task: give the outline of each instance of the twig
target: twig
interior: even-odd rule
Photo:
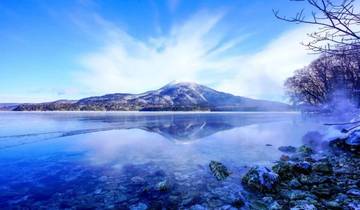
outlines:
[[[329,126],[338,125],[342,125],[355,124],[360,123],[360,121],[354,121],[356,122],[352,122],[338,123],[326,123],[323,125]]]

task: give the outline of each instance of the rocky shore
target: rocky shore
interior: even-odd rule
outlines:
[[[292,147],[281,147],[280,150],[286,153],[271,168],[257,166],[253,167],[243,176],[242,181],[243,185],[251,192],[257,195],[255,199],[249,201],[249,209],[281,209],[302,210],[331,209],[360,210],[360,180],[359,131],[356,131],[343,138],[337,138],[329,142],[327,148],[321,152],[316,152],[310,147],[304,145],[298,148]]]

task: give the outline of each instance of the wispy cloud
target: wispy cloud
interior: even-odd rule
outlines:
[[[76,80],[80,82],[91,90],[98,93],[117,92],[140,92],[161,86],[173,80],[179,80],[194,81],[236,94],[258,98],[279,99],[283,94],[282,85],[285,79],[295,70],[309,63],[313,57],[299,43],[312,28],[306,27],[300,27],[282,34],[258,52],[253,54],[228,53],[232,49],[251,38],[251,33],[228,37],[228,33],[219,27],[224,16],[224,12],[217,12],[201,11],[182,23],[173,25],[169,33],[158,37],[153,37],[146,40],[140,40],[129,34],[121,28],[97,15],[94,16],[95,21],[103,34],[104,44],[100,49],[81,56],[80,62],[83,68],[77,72]]]
[[[243,95],[258,98],[264,98],[278,100],[285,100],[284,95],[283,84],[286,79],[293,74],[294,71],[309,64],[317,55],[312,54],[303,46],[299,43],[307,39],[306,34],[317,29],[315,27],[304,25],[286,32],[282,34],[277,38],[273,40],[260,51],[253,54],[238,57],[239,59],[234,61],[228,65],[231,70],[238,73],[235,76],[228,80],[222,81],[218,88],[224,91],[229,91],[239,95]]]

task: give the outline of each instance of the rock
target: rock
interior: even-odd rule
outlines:
[[[354,136],[352,138],[340,139],[336,139],[329,142],[329,146],[334,149],[340,149],[349,152],[359,155],[360,155],[360,146],[358,143],[359,140],[358,137],[360,130],[357,130],[356,139],[355,137],[355,133]]]
[[[353,131],[345,141],[346,144],[352,146],[360,146],[360,130],[356,130],[354,131]]]
[[[333,171],[331,164],[327,161],[324,161],[320,162],[314,163],[312,167],[313,171],[327,174],[331,174]]]
[[[332,148],[339,149],[345,149],[346,146],[345,139],[342,139],[339,138],[332,140],[329,142],[329,146]]]
[[[144,210],[148,209],[148,206],[146,204],[142,203],[138,203],[138,204],[133,205],[128,208],[131,210]]]
[[[257,200],[253,201],[249,204],[250,209],[249,207],[249,209],[258,210],[267,210],[269,209],[268,204],[267,206],[264,202]]]
[[[329,209],[333,209],[340,210],[343,208],[341,206],[338,202],[334,201],[328,201],[324,202],[325,206]]]
[[[281,209],[281,205],[278,205],[280,204],[276,201],[273,201],[275,200],[271,197],[267,196],[268,197],[264,197],[263,196],[262,201],[264,204],[264,209],[273,210]]]
[[[348,209],[353,210],[359,210],[360,208],[360,202],[358,201],[353,201],[355,202],[350,202],[348,205]]]
[[[271,203],[268,207],[269,210],[277,210],[282,209],[282,206],[276,201],[275,201]]]
[[[303,175],[300,175],[300,182],[303,184],[310,185],[319,184],[327,182],[330,182],[329,178],[325,176],[320,176],[316,174],[305,175],[301,174]]]
[[[298,163],[294,164],[293,168],[296,173],[300,173],[309,174],[311,172],[312,166],[309,162],[305,161],[300,161],[302,162],[296,162]]]
[[[156,189],[162,192],[164,192],[168,191],[170,187],[169,188],[169,184],[167,180],[163,180],[165,181],[162,181],[158,183],[157,182]]]
[[[305,160],[305,158],[303,154],[299,153],[295,153],[290,156],[290,161],[296,161],[294,162],[298,161]]]
[[[320,185],[315,185],[311,188],[311,192],[322,198],[327,198],[331,197],[331,196],[333,193],[334,189],[330,186],[326,184],[318,184]]]
[[[221,207],[220,206],[220,210],[236,210],[239,208],[236,208],[230,205],[225,205]],[[206,209],[208,209],[207,207]]]
[[[267,192],[276,191],[276,188],[279,182],[279,175],[274,172],[266,167],[260,166],[255,166],[250,169],[245,175],[242,179],[242,183],[251,189],[261,192]]]
[[[230,173],[226,167],[221,163],[216,161],[212,161],[209,163],[209,167],[211,171],[218,181],[220,181],[226,179],[230,174]]]
[[[297,180],[299,179],[295,178],[293,179],[288,183],[291,188],[295,189],[300,187],[301,185],[301,183]]]
[[[309,157],[305,157],[304,160],[310,163],[312,163],[316,162],[313,158],[308,156]]]
[[[195,199],[194,195],[190,194],[185,197],[183,198],[182,199],[181,205],[186,206],[195,204],[196,198]]]
[[[276,164],[272,167],[273,171],[279,175],[282,180],[288,180],[292,178],[293,177],[292,168],[292,164],[290,162],[284,161],[282,161]]]
[[[274,201],[272,197],[266,196],[268,197],[263,197],[262,200],[264,203],[269,204],[273,202]]]
[[[260,178],[263,173],[258,167],[251,168],[243,178],[242,182],[247,186],[257,191],[266,194],[261,200],[252,201],[246,205],[252,209],[287,209],[300,210],[327,209],[353,209],[360,210],[360,205],[359,201],[360,193],[360,167],[358,164],[360,159],[354,154],[345,151],[331,149],[316,153],[310,148],[306,146],[302,146],[290,157],[283,155],[272,168],[273,171],[264,170],[268,172],[274,173],[278,176],[272,188],[263,186]]]
[[[206,210],[209,209],[204,206],[199,204],[198,204],[191,206],[189,210]]]
[[[265,144],[265,146],[272,146],[272,144]]]
[[[360,197],[360,190],[358,189],[354,188],[349,190],[348,189],[347,194],[351,196]]]
[[[346,199],[347,201],[348,197],[348,196],[342,193],[340,193],[336,196],[335,200],[340,203],[344,203]]]
[[[225,204],[228,204],[234,207],[240,208],[241,207],[245,205],[245,200],[241,192],[242,190],[243,189],[239,186],[234,184],[232,185],[228,185],[221,187],[219,187],[212,189],[212,193],[214,196],[214,198],[222,200]]]
[[[236,208],[238,209],[239,208],[243,207],[245,204],[245,202],[243,198],[239,198],[235,200],[231,205]]]
[[[289,209],[292,210],[317,210],[317,208],[312,204],[305,203],[301,204],[298,204],[291,208]]]
[[[281,155],[280,160],[283,161],[287,161],[291,158],[287,155]]]
[[[144,184],[146,182],[145,179],[139,176],[135,176],[131,178],[131,181],[135,184]]]
[[[309,194],[304,191],[300,190],[281,190],[280,193],[281,196],[289,200],[298,200],[305,199],[308,195]]]
[[[299,147],[297,151],[302,154],[305,155],[311,155],[313,153],[313,149],[310,148],[310,147],[303,145],[300,147]]]
[[[290,146],[280,146],[278,149],[279,151],[287,153],[292,153],[296,152],[296,147]]]

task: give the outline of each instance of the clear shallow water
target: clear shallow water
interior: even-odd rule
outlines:
[[[160,208],[189,208],[197,204],[210,208],[217,208],[231,203],[231,197],[242,189],[239,178],[250,165],[267,165],[278,159],[281,154],[276,148],[285,145],[300,145],[303,134],[314,127],[310,123],[305,123],[299,114],[293,113],[120,113],[81,113],[72,112],[38,113],[26,113],[4,112],[0,114],[0,208],[68,208],[117,208],[122,209],[139,207]],[[218,182],[212,175],[208,167],[210,160],[222,161],[231,171],[232,175],[223,182]],[[157,189],[158,182],[166,181],[169,189],[164,193]]]

